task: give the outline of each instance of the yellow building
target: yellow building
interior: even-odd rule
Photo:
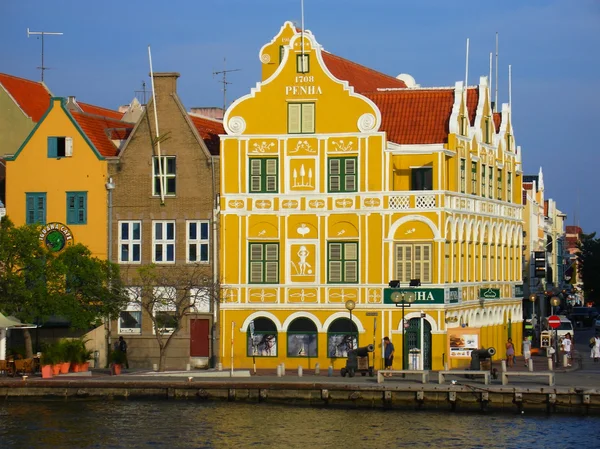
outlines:
[[[250,93],[234,102],[223,117],[226,134],[221,140],[221,276],[223,299],[220,312],[222,360],[225,366],[273,368],[283,361],[289,366],[343,368],[349,349],[374,344],[375,369],[382,366],[381,340],[388,335],[396,347],[396,368],[441,369],[444,365],[459,366],[470,362],[470,348],[495,347],[503,355],[505,339],[511,337],[519,348],[521,313],[521,157],[515,146],[508,105],[503,105],[501,115],[493,112],[486,78],[466,90],[461,82],[450,88],[420,89],[324,52],[310,32],[299,32],[287,21],[274,39],[260,50],[264,78]]]
[[[55,97],[50,100],[50,105],[16,153],[6,159],[7,170],[6,186],[7,214],[17,226],[36,223],[45,225],[39,238],[53,249],[59,250],[67,244],[84,243],[97,258],[105,259],[107,254],[107,158],[115,156],[119,147],[133,125],[116,120],[117,112],[94,107],[93,112],[113,116],[108,117],[86,112],[73,100]],[[93,107],[86,104],[86,111]]]

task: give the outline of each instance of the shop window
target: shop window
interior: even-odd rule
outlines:
[[[276,326],[271,319],[260,317],[253,320],[248,327],[247,336],[247,356],[264,357],[277,357],[277,344],[278,334]]]

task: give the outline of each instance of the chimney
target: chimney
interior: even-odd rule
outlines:
[[[154,80],[154,86],[156,91],[156,95],[168,94],[177,93],[177,78],[181,75],[176,72],[156,72],[153,74]]]
[[[68,96],[66,106],[69,111],[82,112],[83,112],[81,108],[78,104],[75,96]]]

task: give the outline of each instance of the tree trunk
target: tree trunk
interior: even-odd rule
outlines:
[[[159,366],[158,371],[163,373],[166,369],[166,347],[161,347],[163,348],[159,348],[160,353],[159,360]]]
[[[29,329],[25,328],[23,331],[24,342],[26,354],[25,353],[25,358],[29,358],[27,359],[33,358],[32,337]]]

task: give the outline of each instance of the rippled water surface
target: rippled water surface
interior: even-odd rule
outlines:
[[[481,415],[473,413],[419,412],[370,410],[325,409],[262,404],[224,403],[202,403],[187,401],[89,401],[73,402],[48,401],[32,402],[0,402],[0,448],[147,448],[340,448],[344,449],[413,447],[452,448],[485,448],[496,447],[519,448],[550,448],[600,447],[600,418],[557,415],[548,417],[539,415]]]

